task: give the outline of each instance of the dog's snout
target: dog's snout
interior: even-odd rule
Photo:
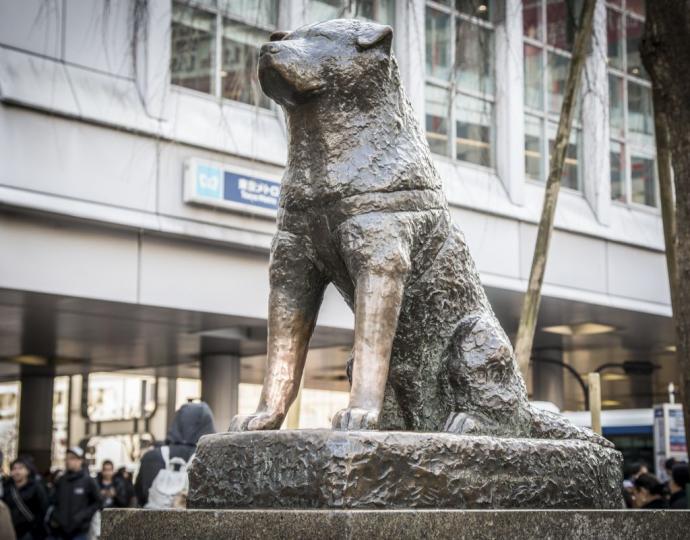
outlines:
[[[261,46],[260,52],[260,56],[262,56],[266,54],[274,54],[278,52],[279,48],[276,44],[269,42]]]

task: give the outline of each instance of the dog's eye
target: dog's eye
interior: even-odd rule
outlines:
[[[290,33],[283,31],[276,31],[271,34],[269,39],[271,42],[284,40],[283,39]]]

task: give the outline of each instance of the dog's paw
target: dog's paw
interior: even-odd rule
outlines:
[[[456,413],[453,413],[449,416],[444,428],[444,431],[457,434],[476,435],[483,434],[484,430],[481,421],[473,416],[463,412]]]
[[[354,407],[350,407],[342,410],[336,413],[333,418],[332,425],[333,429],[338,430],[373,430],[378,428],[379,416],[379,411]]]
[[[280,429],[284,416],[276,413],[260,412],[248,415],[237,415],[232,419],[228,430],[229,432],[246,431],[271,430]]]

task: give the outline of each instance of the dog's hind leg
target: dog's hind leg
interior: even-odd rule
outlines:
[[[525,386],[515,361],[511,345],[492,311],[469,315],[461,321],[455,339],[448,350],[448,369],[451,386],[455,394],[455,410],[446,420],[445,431],[457,433],[483,435],[528,436],[531,429],[531,421]]]
[[[490,435],[555,439],[578,439],[612,447],[610,442],[588,429],[577,427],[564,417],[534,408],[528,401],[525,387],[517,366],[511,345],[492,312],[464,318],[458,328],[455,339],[448,351],[448,368],[451,386],[455,393],[455,411],[447,418],[445,431],[462,434]]]

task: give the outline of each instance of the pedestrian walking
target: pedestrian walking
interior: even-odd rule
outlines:
[[[51,521],[55,537],[64,540],[86,540],[92,519],[101,506],[101,499],[98,487],[95,480],[88,475],[88,471],[84,466],[84,451],[78,447],[72,447],[67,451],[66,460],[66,471],[57,481],[55,489],[55,502]]]
[[[634,495],[635,507],[639,509],[669,509],[668,501],[664,498],[664,486],[653,474],[640,474],[634,481]]]
[[[109,460],[105,460],[102,464],[101,470],[97,475],[96,479],[99,489],[102,501],[102,508],[127,507],[127,497],[123,479],[115,475],[115,471],[113,462]]]
[[[6,483],[3,496],[3,500],[9,510],[13,526],[18,540],[41,540],[46,537],[45,518],[49,505],[48,496],[40,478],[37,474],[32,460],[23,455],[12,462],[9,479]]]
[[[671,476],[669,484],[670,494],[670,509],[688,509],[687,488],[690,483],[690,476],[687,463],[675,463],[671,471]]]

